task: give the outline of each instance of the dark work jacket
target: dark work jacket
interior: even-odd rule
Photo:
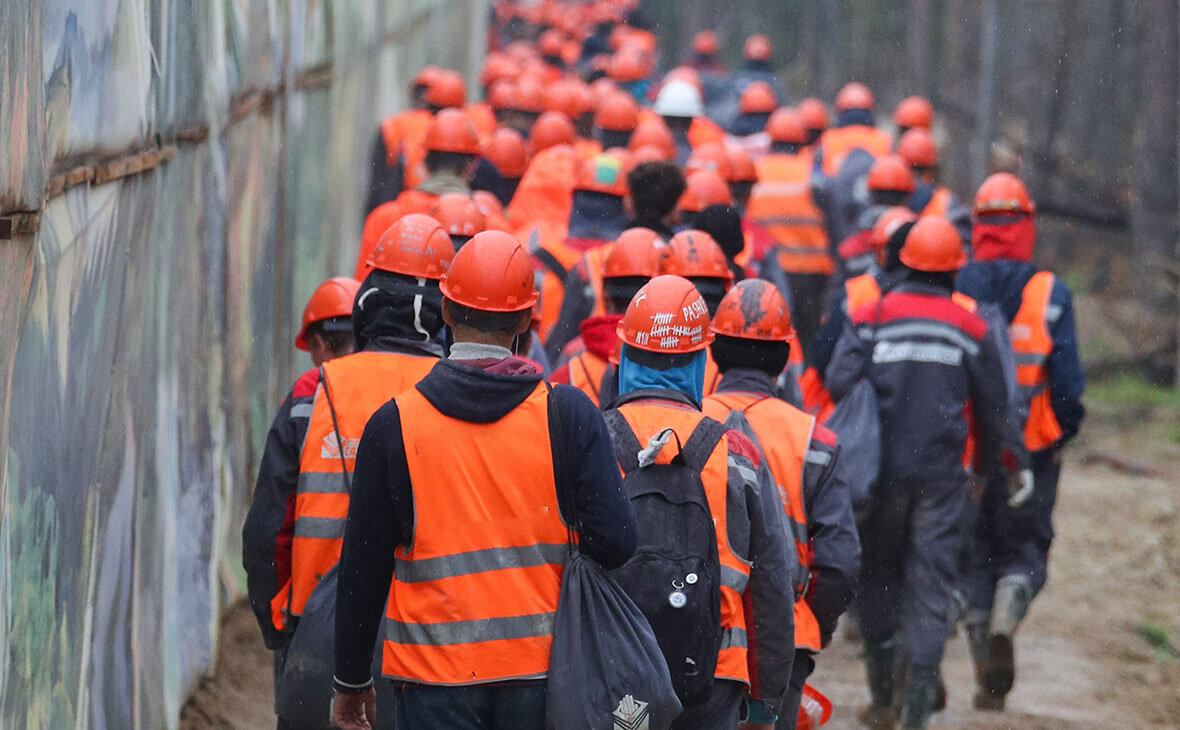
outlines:
[[[936,486],[963,482],[966,476],[962,461],[968,430],[966,407],[970,402],[978,439],[979,462],[982,473],[1001,474],[1001,458],[1008,415],[1008,396],[998,349],[985,321],[952,301],[948,292],[929,286],[906,282],[886,294],[878,304],[869,305],[852,314],[827,369],[825,383],[834,400],[840,401],[863,376],[872,384],[878,396],[882,438],[881,473],[883,482]]]
[[[347,684],[362,684],[370,679],[371,656],[393,575],[395,548],[411,544],[414,527],[414,508],[412,486],[402,438],[401,417],[395,400],[381,407],[368,422],[359,445],[340,564],[336,633],[336,677]],[[553,393],[562,422],[566,444],[560,455],[569,464],[576,514],[562,517],[569,524],[579,523],[580,550],[608,569],[623,564],[636,549],[637,533],[634,514],[623,486],[607,430],[599,410],[580,390],[567,386],[555,386]],[[521,404],[540,382],[540,374],[497,374],[451,360],[441,360],[416,387],[434,407],[450,417],[474,423],[494,423]],[[560,444],[552,443],[556,459]]]

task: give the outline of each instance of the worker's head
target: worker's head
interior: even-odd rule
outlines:
[[[835,106],[837,113],[837,126],[860,125],[866,125],[871,126],[875,124],[873,112],[875,105],[875,98],[870,88],[861,82],[853,81],[841,88],[835,100]]]
[[[533,125],[544,111],[546,107],[547,93],[543,84],[534,75],[524,75],[517,80],[513,87],[507,123],[524,136],[527,136]]]
[[[715,337],[710,349],[719,371],[723,373],[736,367],[756,369],[776,378],[786,366],[795,334],[787,301],[773,284],[761,279],[747,279],[736,284],[725,296],[711,322],[711,329]]]
[[[797,110],[807,134],[806,145],[812,145],[827,128],[829,124],[827,108],[823,101],[817,98],[809,97],[800,101]]]
[[[720,203],[707,206],[695,216],[693,225],[697,229],[709,234],[720,247],[732,269],[737,269],[735,258],[745,249],[745,239],[739,211],[731,205]]]
[[[937,148],[929,132],[921,128],[913,128],[902,134],[897,143],[896,153],[902,160],[912,168],[917,178],[925,183],[933,183],[939,160]]]
[[[744,211],[747,206],[752,193],[753,187],[758,181],[757,169],[750,154],[744,148],[734,145],[725,147],[729,165],[729,174],[727,178],[734,204],[740,211]]]
[[[869,169],[866,181],[870,202],[877,206],[895,206],[905,204],[915,189],[914,177],[910,168],[899,158],[890,155],[878,158]]]
[[[548,148],[563,144],[572,145],[576,138],[576,131],[571,121],[565,114],[555,111],[547,111],[541,115],[533,125],[528,138],[528,146],[530,153],[534,155]]]
[[[911,129],[923,129],[928,132],[932,130],[935,112],[933,106],[929,100],[921,96],[912,95],[906,97],[900,102],[895,110],[893,118],[899,137]]]
[[[785,107],[777,110],[770,115],[766,127],[766,131],[770,141],[770,152],[780,154],[797,154],[807,142],[808,136],[801,117],[799,113],[793,109]]]
[[[606,96],[598,106],[594,116],[594,134],[604,148],[629,146],[634,132],[639,122],[639,107],[630,95],[622,92],[615,92]]]
[[[485,217],[473,199],[461,193],[447,193],[440,196],[428,215],[438,221],[449,236],[453,247],[456,252],[474,236],[487,229]]]
[[[662,275],[654,278],[642,287],[630,302],[618,327],[618,334],[622,344],[618,374],[620,394],[650,388],[675,390],[700,402],[703,392],[707,348],[714,337],[709,329],[709,314],[705,301],[691,282],[679,276]]]
[[[500,127],[495,130],[483,152],[484,157],[495,166],[502,179],[501,200],[510,200],[526,170],[528,165],[528,156],[524,139],[517,131],[507,127]]]
[[[454,341],[491,344],[513,349],[514,341],[529,330],[533,308],[538,298],[532,263],[527,250],[512,235],[499,231],[486,231],[474,236],[458,253],[440,284],[443,297],[442,317],[450,328]]]
[[[991,175],[980,187],[976,195],[973,209],[972,244],[973,256],[979,260],[1003,258],[1024,261],[1031,261],[1035,244],[1035,205],[1022,181],[1011,173],[1002,172]]]
[[[410,103],[412,107],[421,109],[427,107],[426,98],[427,92],[432,82],[443,69],[435,65],[430,65],[422,68],[415,75],[411,81],[410,90]]]
[[[870,242],[877,254],[878,264],[888,270],[895,268],[900,262],[899,256],[901,247],[904,242],[904,234],[895,241],[894,236],[902,226],[912,225],[917,220],[917,216],[906,206],[894,206],[886,209],[878,216],[870,231]]]
[[[641,222],[664,225],[675,210],[678,202],[685,189],[686,183],[683,172],[675,163],[663,161],[652,161],[639,164],[627,174],[630,204],[633,217]]]
[[[690,229],[676,234],[661,253],[657,271],[660,275],[674,275],[686,278],[692,282],[706,302],[710,315],[716,310],[735,277],[727,259],[719,244],[705,231]]]
[[[425,166],[430,174],[448,173],[465,179],[470,175],[478,161],[481,151],[478,135],[462,110],[450,108],[437,113],[427,129],[424,141],[424,147],[426,151]]]
[[[935,286],[948,292],[953,290],[955,277],[958,271],[967,261],[967,255],[958,232],[952,223],[943,216],[927,215],[919,218],[910,230],[900,251],[900,262],[907,268],[907,279]]]
[[[547,93],[546,104],[547,111],[557,111],[566,115],[573,123],[578,137],[588,138],[592,135],[595,109],[593,96],[588,85],[579,79],[564,79],[550,86]]]
[[[320,284],[310,297],[303,312],[301,328],[295,339],[295,344],[298,349],[309,352],[314,366],[318,367],[326,360],[351,353],[354,348],[352,317],[353,303],[360,285],[356,280],[349,277],[334,277]]]
[[[653,111],[660,116],[673,132],[687,133],[693,119],[704,113],[701,90],[690,81],[681,79],[674,79],[663,84],[653,106]]]
[[[444,69],[437,72],[427,88],[424,97],[427,109],[434,113],[447,108],[462,109],[466,102],[466,85],[462,75],[455,71]]]
[[[719,204],[729,206],[732,202],[732,196],[727,182],[718,172],[710,169],[700,169],[688,175],[685,191],[678,202],[679,220],[681,224],[696,227],[695,221],[700,212],[709,206]]]
[[[739,110],[742,115],[754,117],[760,120],[763,127],[768,118],[779,107],[777,96],[773,88],[769,83],[762,81],[756,81],[747,85],[741,92],[739,99]]]
[[[694,55],[698,61],[707,62],[713,61],[717,55],[719,47],[719,43],[716,34],[710,30],[704,30],[695,34],[692,40],[692,50]]]
[[[676,143],[671,131],[660,118],[651,118],[639,122],[632,134],[628,147],[634,152],[639,152],[641,148],[650,147],[657,148],[662,154],[661,159],[670,160],[676,156]]]
[[[642,226],[625,230],[611,247],[604,264],[602,277],[605,310],[607,314],[623,314],[631,300],[642,286],[655,275],[661,250],[665,244],[656,232]]]
[[[748,37],[743,47],[743,55],[748,67],[757,68],[768,68],[773,54],[773,43],[767,34],[756,34]]]

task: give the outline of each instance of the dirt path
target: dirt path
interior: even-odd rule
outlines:
[[[949,690],[949,708],[935,718],[934,726],[967,730],[1048,730],[1103,727],[1177,727],[1180,716],[1180,658],[1158,641],[1154,647],[1142,634],[1161,634],[1177,643],[1180,632],[1180,496],[1176,489],[1180,448],[1169,434],[1151,432],[1120,420],[1087,424],[1087,438],[1073,448],[1064,475],[1057,513],[1057,533],[1048,586],[1034,604],[1017,640],[1017,683],[1004,713],[982,713],[971,710],[971,669],[963,638],[951,640],[943,667]],[[251,613],[240,604],[226,616],[217,674],[206,681],[185,710],[181,727],[185,730],[272,728],[270,656],[261,645]],[[830,730],[856,729],[855,710],[868,699],[856,645],[838,641],[821,658],[813,682],[837,704]],[[1082,465],[1082,457],[1099,447],[1162,466],[1173,474],[1156,478],[1126,476],[1102,464]]]

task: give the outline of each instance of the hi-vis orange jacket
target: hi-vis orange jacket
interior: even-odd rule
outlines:
[[[523,403],[493,423],[472,423],[444,415],[416,388],[397,396],[405,453],[412,486],[415,520],[412,545],[398,548],[388,603],[382,673],[391,678],[435,685],[465,685],[543,677],[547,672],[568,531],[559,513],[548,424],[546,386],[540,382]],[[457,524],[479,529],[456,529]]]
[[[404,168],[403,186],[408,189],[417,186],[424,178],[423,163],[425,156],[423,141],[434,116],[427,109],[410,109],[387,118],[382,122],[381,131],[385,143],[387,164],[391,167],[397,163],[398,157],[402,157]]]
[[[1048,322],[1049,302],[1054,283],[1054,275],[1046,270],[1033,275],[1024,288],[1021,306],[1010,324],[1009,331],[1017,365],[1017,379],[1020,397],[1027,406],[1024,434],[1025,443],[1030,452],[1043,450],[1062,438],[1063,431],[1052,408],[1049,389],[1049,374],[1046,364],[1054,345]]]
[[[278,630],[289,629],[289,618],[300,616],[309,597],[320,579],[339,559],[349,500],[350,475],[354,467],[356,448],[369,417],[390,398],[412,386],[429,371],[438,359],[425,355],[419,356],[402,353],[363,351],[324,362],[316,391],[306,437],[302,449],[296,498],[290,579],[271,600],[272,620]]]
[[[783,271],[791,273],[820,273],[831,274],[834,270],[823,214],[812,199],[811,179],[813,160],[811,152],[805,151],[798,154],[770,154],[756,162],[759,181],[754,185],[745,216],[766,230],[774,240],[779,264]]]
[[[822,169],[824,174],[829,177],[837,175],[846,157],[853,149],[860,148],[868,152],[874,157],[878,157],[889,154],[892,147],[890,136],[884,131],[867,125],[850,125],[842,127],[834,127],[827,130],[821,135],[818,143],[822,153]]]

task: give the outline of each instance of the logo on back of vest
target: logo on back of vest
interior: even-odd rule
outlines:
[[[333,459],[337,459],[341,458],[341,449],[335,433],[329,433],[323,437],[321,445],[321,458]],[[344,438],[343,459],[355,459],[360,438]]]
[[[617,708],[613,713],[615,730],[649,730],[649,716],[648,703],[636,700],[629,693],[621,699]]]

